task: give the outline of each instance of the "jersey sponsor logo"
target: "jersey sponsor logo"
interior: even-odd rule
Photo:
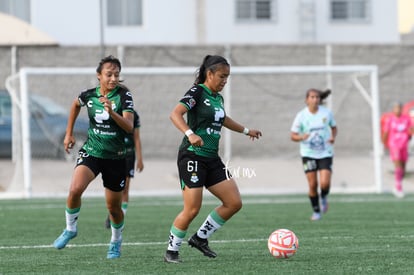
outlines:
[[[208,135],[213,135],[211,134],[220,135],[221,133],[221,131],[210,128],[206,128],[206,131]]]
[[[221,121],[219,120],[225,117],[225,114],[224,109],[220,108],[215,108],[215,121]]]
[[[132,100],[126,100],[125,103],[127,104],[127,108],[129,109],[133,109],[134,105]]]
[[[321,151],[325,150],[325,146],[323,138],[317,133],[311,137],[310,142],[310,148],[313,150],[317,151]]]
[[[108,120],[110,116],[109,117],[109,113],[105,110],[96,110],[94,118],[97,123],[103,123],[104,120]]]
[[[93,130],[94,134],[99,135],[114,136],[118,135],[117,134],[116,132],[112,132],[98,129],[94,128]]]

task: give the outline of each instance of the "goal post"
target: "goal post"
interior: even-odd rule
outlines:
[[[254,77],[268,75],[278,75],[335,74],[353,74],[369,76],[370,95],[365,93],[363,96],[368,102],[371,108],[372,147],[375,187],[376,193],[382,193],[383,189],[381,160],[382,152],[380,132],[379,86],[378,79],[378,68],[374,65],[351,65],[310,66],[305,65],[301,66],[231,66],[231,76],[250,76]],[[86,75],[92,77],[95,75],[95,68],[89,67],[82,67],[78,68],[74,67],[26,67],[20,69],[17,75],[19,79],[20,92],[18,105],[20,109],[21,119],[21,142],[22,154],[21,158],[23,170],[24,188],[23,197],[32,197],[32,192],[30,130],[29,120],[30,116],[29,107],[29,92],[30,88],[29,77],[38,76],[73,76]],[[190,76],[195,74],[196,68],[192,67],[125,67],[122,71],[122,75],[137,76],[178,76],[183,75]],[[231,114],[233,107],[231,97],[233,85],[230,77],[223,93],[225,100],[225,108],[227,113]],[[227,161],[232,155],[233,140],[230,131],[224,131],[223,135],[224,141],[224,157]],[[15,75],[8,78],[16,78],[16,75]],[[361,87],[357,88],[363,93]],[[180,90],[183,95],[185,90]]]

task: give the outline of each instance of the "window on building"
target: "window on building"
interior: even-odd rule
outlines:
[[[370,16],[370,0],[331,0],[331,19],[334,21],[346,21],[350,22],[359,21],[367,21]]]
[[[236,17],[237,21],[253,21],[251,22],[258,21],[272,21],[276,19],[276,0],[236,0]]]
[[[0,0],[0,12],[2,12],[16,17],[29,23],[31,22],[30,11],[30,0]]]
[[[142,25],[142,13],[143,15],[142,6],[142,0],[116,0],[118,1],[110,0],[106,0],[107,8],[107,22],[108,26],[137,26]]]

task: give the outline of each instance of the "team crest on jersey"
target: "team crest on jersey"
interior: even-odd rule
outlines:
[[[323,123],[325,124],[327,122],[327,118],[325,116],[322,120]]]
[[[196,173],[192,173],[191,180],[190,178],[191,182],[195,183],[199,181],[199,179]]]
[[[114,110],[115,112],[116,108],[116,103],[113,101],[111,101],[112,108],[111,106],[112,110]]]

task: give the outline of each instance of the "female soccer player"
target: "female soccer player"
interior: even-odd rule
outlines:
[[[223,98],[219,93],[224,87],[230,74],[230,66],[224,57],[207,55],[204,59],[200,67],[193,87],[183,96],[170,115],[173,124],[185,135],[179,148],[177,162],[184,205],[183,209],[176,217],[171,227],[168,245],[164,258],[165,262],[180,263],[179,250],[191,221],[196,217],[201,207],[204,187],[220,200],[222,204],[214,209],[208,216],[197,232],[189,238],[188,244],[198,249],[206,256],[214,258],[217,254],[209,248],[207,239],[237,212],[241,209],[242,203],[239,191],[234,179],[231,178],[218,154],[219,142],[222,126],[234,131],[248,135],[252,140],[257,139],[262,135],[260,131],[246,128],[227,116],[224,109]],[[187,113],[187,123],[183,118]]]
[[[413,127],[411,123],[411,118],[407,115],[402,114],[402,104],[398,102],[393,104],[393,113],[388,119],[384,126],[383,142],[389,150],[391,160],[393,161],[395,168],[394,172],[395,176],[394,192],[395,196],[400,197],[400,198],[404,196],[402,185],[402,181],[404,177],[406,168],[406,163],[408,159],[408,148],[410,139],[413,132]]]
[[[124,216],[121,208],[122,192],[125,187],[125,158],[126,154],[125,143],[125,133],[133,133],[133,100],[129,91],[119,86],[121,64],[119,60],[111,55],[101,60],[96,70],[99,83],[97,87],[84,91],[73,101],[68,120],[64,142],[64,147],[67,152],[72,148],[76,141],[73,135],[73,128],[82,106],[87,108],[90,124],[87,140],[79,152],[71,183],[65,211],[66,221],[66,227],[63,232],[54,242],[54,248],[63,249],[71,239],[77,236],[77,223],[81,206],[81,197],[91,181],[101,172],[105,190],[106,204],[110,214],[112,233],[107,258],[119,258],[121,253],[122,233],[124,226]]]
[[[328,209],[328,204],[327,197],[330,189],[332,168],[333,156],[333,146],[337,133],[337,127],[332,112],[323,106],[321,106],[321,97],[326,98],[330,93],[330,91],[323,92],[315,89],[309,89],[306,94],[306,107],[297,114],[291,128],[291,141],[300,142],[300,149],[304,170],[309,186],[309,196],[313,212],[311,219],[313,221],[321,219],[321,207],[324,214]],[[320,208],[318,189],[318,171],[319,173],[319,181],[321,192],[321,206]]]

